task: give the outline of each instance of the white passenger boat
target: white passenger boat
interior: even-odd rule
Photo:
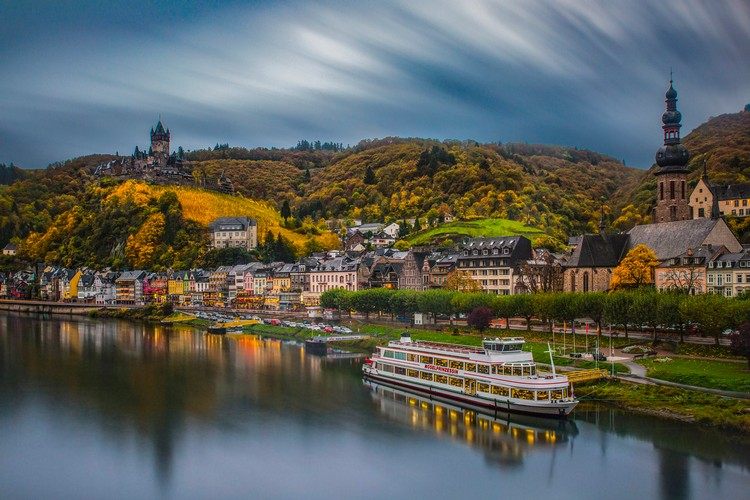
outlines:
[[[506,338],[484,339],[482,348],[443,343],[414,341],[406,334],[398,341],[391,341],[386,347],[380,347],[372,357],[366,360],[363,369],[365,377],[382,383],[428,396],[433,399],[454,403],[487,411],[512,412],[554,417],[563,417],[569,414],[578,402],[573,396],[572,387],[565,376],[556,374],[552,363],[552,373],[538,374],[531,352],[523,351],[524,338]]]

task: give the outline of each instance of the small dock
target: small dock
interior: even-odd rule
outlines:
[[[578,384],[603,379],[609,378],[608,370],[600,369],[590,369],[586,370],[576,370],[566,371],[565,374],[571,384]]]

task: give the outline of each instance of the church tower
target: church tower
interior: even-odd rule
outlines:
[[[680,140],[681,114],[677,109],[677,93],[673,86],[672,78],[670,80],[670,86],[665,95],[666,99],[666,110],[662,116],[664,135],[664,144],[657,152],[655,157],[658,168],[656,172],[657,182],[656,205],[654,212],[654,219],[655,223],[692,219],[688,202],[687,181],[689,153]]]
[[[150,132],[151,142],[151,149],[157,163],[162,167],[166,166],[169,159],[170,151],[170,139],[171,135],[169,129],[165,130],[160,119],[159,120],[155,129],[153,127]]]

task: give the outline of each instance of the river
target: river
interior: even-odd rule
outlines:
[[[455,498],[746,498],[750,487],[750,449],[747,438],[582,403],[567,422],[519,417],[495,418],[432,402],[386,388],[362,383],[359,359],[313,357],[296,343],[248,336],[233,337],[208,336],[192,328],[152,326],[116,320],[71,319],[2,314],[0,318],[0,498]]]

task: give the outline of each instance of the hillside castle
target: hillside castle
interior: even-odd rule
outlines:
[[[173,183],[180,183],[193,182],[192,175],[189,168],[184,164],[182,156],[170,150],[171,133],[169,129],[165,128],[160,118],[157,124],[150,131],[150,147],[145,151],[136,146],[132,155],[118,158],[96,167],[94,174],[98,176],[110,176],[143,179]]]

